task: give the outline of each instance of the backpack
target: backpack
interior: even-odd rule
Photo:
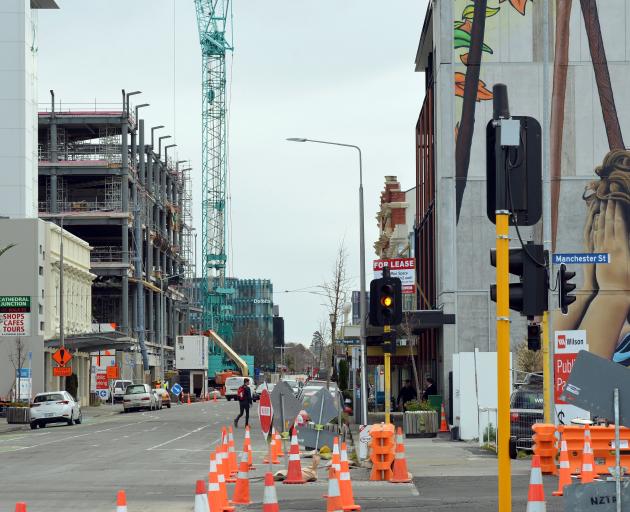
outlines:
[[[246,394],[246,392],[245,385],[243,385],[238,388],[237,393],[238,400],[241,401],[245,400]]]

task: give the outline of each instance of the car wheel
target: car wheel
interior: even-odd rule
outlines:
[[[515,438],[510,438],[509,443],[509,455],[511,459],[516,459],[518,455],[518,452]]]
[[[171,408],[171,404],[169,402],[167,405],[168,410],[169,409]]]
[[[74,423],[73,419],[71,418],[68,420],[67,421],[68,426],[72,426]]]
[[[78,418],[75,421],[76,424],[81,424],[82,422],[82,413],[80,410]]]
[[[33,430],[37,429],[38,427],[38,426],[37,422],[31,422],[30,424],[30,428]]]
[[[38,424],[39,429],[40,428],[44,428],[46,427],[46,423],[44,422],[42,422]]]

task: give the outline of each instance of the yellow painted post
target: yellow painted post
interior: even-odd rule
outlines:
[[[497,368],[498,402],[497,438],[498,450],[498,512],[511,512],[511,466],[509,454],[510,422],[510,321],[509,298],[509,212],[500,210],[496,212],[496,276],[497,304],[496,308],[497,318]]]
[[[391,398],[391,373],[390,362],[391,354],[387,352],[384,355],[384,366],[385,388],[384,394],[385,406],[385,423],[388,424],[390,423]]]
[[[550,341],[549,336],[548,313],[546,310],[543,314],[542,327],[542,341],[543,363],[543,386],[544,408],[544,422],[549,423],[553,422],[551,392],[552,382],[550,358]]]

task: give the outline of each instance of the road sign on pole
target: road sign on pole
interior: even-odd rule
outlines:
[[[272,421],[273,415],[273,407],[271,401],[271,397],[267,389],[264,389],[260,395],[259,404],[259,414],[261,426],[261,429],[264,435],[267,436],[271,428]]]
[[[182,388],[180,384],[177,383],[172,386],[171,391],[175,396],[179,396],[182,391]]]
[[[68,377],[72,376],[72,368],[70,367],[58,366],[60,367],[53,367],[53,376],[58,377]]]
[[[73,358],[72,354],[64,347],[60,347],[54,354],[53,352],[52,358],[59,366],[64,367]]]

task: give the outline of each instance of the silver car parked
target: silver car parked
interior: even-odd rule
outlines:
[[[123,396],[123,410],[126,413],[132,410],[141,410],[139,409],[156,410],[161,408],[162,402],[161,397],[158,397],[154,390],[147,384],[133,384],[128,385]]]

